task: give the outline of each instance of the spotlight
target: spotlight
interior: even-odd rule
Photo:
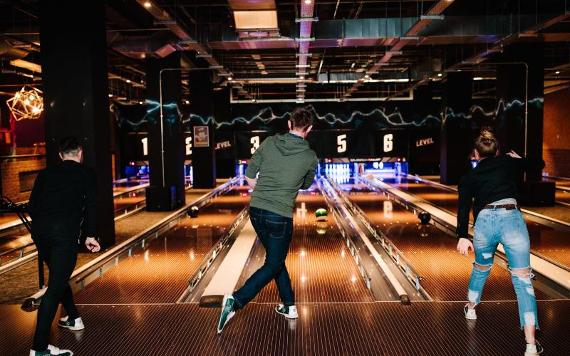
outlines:
[[[144,7],[148,9],[148,7],[149,9],[152,5],[150,1],[146,1],[144,4]]]

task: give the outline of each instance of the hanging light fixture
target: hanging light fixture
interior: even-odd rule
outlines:
[[[16,121],[24,120],[29,119],[27,120],[39,119],[43,110],[43,92],[36,88],[24,86],[21,90],[15,93],[14,97],[8,100],[7,99],[7,104]]]

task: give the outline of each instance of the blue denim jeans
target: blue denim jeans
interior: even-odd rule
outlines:
[[[266,210],[250,207],[250,219],[258,237],[266,251],[265,263],[246,281],[242,287],[233,294],[235,300],[236,310],[242,308],[254,298],[271,280],[275,280],[282,303],[286,306],[290,306],[294,305],[294,296],[289,275],[285,263],[292,237],[293,226],[293,222],[292,218],[282,216]]]
[[[521,212],[515,209],[511,210],[501,209],[482,209],[476,220],[474,238],[475,262],[469,284],[468,301],[479,305],[485,283],[490,273],[498,243],[503,245],[508,261],[512,281],[517,297],[520,323],[521,327],[528,325],[533,325],[538,328],[537,308],[534,290],[531,279],[532,275],[530,269],[530,243],[527,228]],[[528,273],[522,273],[523,277],[513,272],[528,271]]]

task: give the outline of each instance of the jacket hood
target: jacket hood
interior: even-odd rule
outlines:
[[[275,145],[280,152],[285,156],[289,156],[293,155],[298,154],[305,151],[310,150],[310,146],[306,140],[298,136],[288,133],[283,134],[279,134],[275,136]]]

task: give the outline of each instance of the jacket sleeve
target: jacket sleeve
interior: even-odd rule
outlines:
[[[457,224],[456,233],[458,238],[468,238],[469,217],[472,205],[473,197],[473,188],[469,180],[469,176],[464,176],[461,180],[459,186],[459,207],[457,217]]]
[[[39,198],[44,188],[44,181],[43,172],[45,171],[40,171],[36,177],[32,190],[28,203],[28,213],[33,220],[33,216],[37,214],[38,208]]]
[[[263,151],[267,143],[271,138],[268,138],[263,141],[255,152],[252,156],[249,162],[245,173],[246,177],[251,179],[255,179],[261,167],[263,160]]]
[[[306,189],[310,188],[313,183],[315,176],[315,171],[318,161],[316,157],[314,157],[310,167],[303,180],[303,185],[302,183],[301,189]]]
[[[540,159],[528,158],[512,158],[510,159],[514,160],[515,164],[520,171],[524,171],[525,172],[535,170],[540,170],[544,168],[545,164],[544,160]]]
[[[85,214],[84,237],[95,237],[97,232],[96,225],[96,181],[95,172],[90,170],[86,170],[85,189]]]

